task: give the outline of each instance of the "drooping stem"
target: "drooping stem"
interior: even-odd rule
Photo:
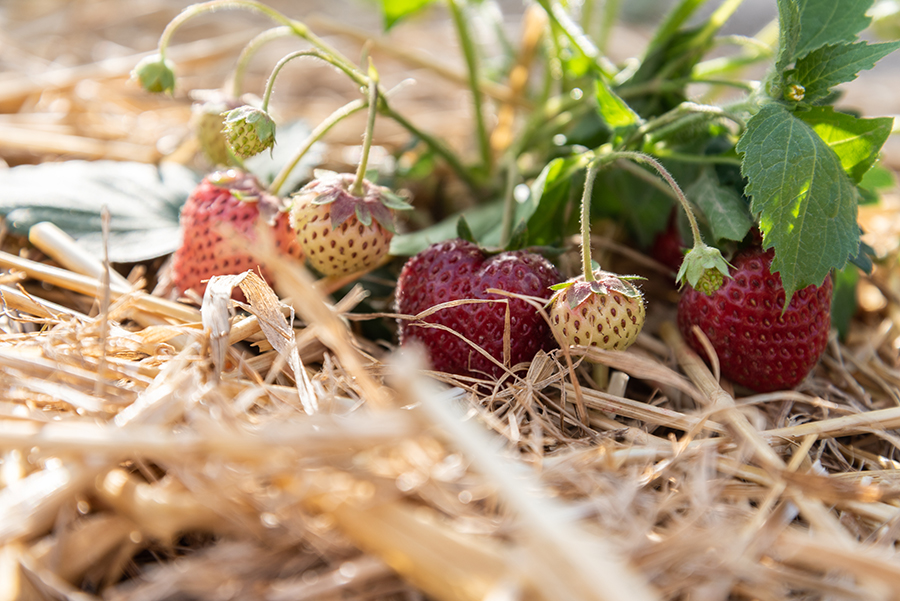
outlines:
[[[368,116],[366,129],[364,134],[362,151],[354,181],[349,191],[352,196],[361,197],[366,193],[363,184],[365,176],[371,147],[378,104],[378,78],[377,73],[372,65],[370,60],[369,74],[368,107]]]
[[[467,66],[468,82],[472,97],[476,132],[482,163],[489,172],[492,167],[493,161],[488,132],[485,122],[481,91],[479,80],[479,71],[478,60],[475,49],[465,16],[458,0],[449,0],[448,5],[459,37],[460,43]]]
[[[251,58],[265,45],[270,42],[277,39],[293,35],[293,31],[288,26],[279,26],[263,31],[246,44],[238,58],[234,69],[231,75],[231,93],[233,98],[239,98],[243,92],[243,80]]]
[[[691,228],[693,240],[693,246],[698,247],[703,245],[702,239],[697,222],[689,202],[684,193],[673,177],[669,172],[658,160],[644,153],[629,151],[616,151],[603,158],[613,160],[619,158],[629,159],[639,163],[647,164],[655,169],[671,188],[686,214]]]
[[[274,67],[267,81],[260,109],[264,112],[268,112],[268,106],[276,78],[280,71],[287,63],[296,58],[303,57],[313,57],[320,58],[329,62],[327,57],[323,56],[318,50],[308,50],[306,51],[299,51],[291,53],[283,57]]]
[[[590,211],[592,194],[594,181],[597,173],[603,164],[603,161],[594,159],[588,166],[583,193],[581,201],[581,209],[580,222],[583,272],[585,281],[590,282],[595,280],[593,273],[591,250],[590,225]]]
[[[324,54],[330,56],[339,67],[353,78],[358,85],[367,85],[367,78],[345,57],[333,47],[311,32],[307,26],[301,22],[291,19],[280,12],[256,0],[211,0],[187,7],[172,20],[168,24],[161,35],[158,46],[160,55],[164,59],[167,48],[176,30],[186,22],[194,17],[217,10],[230,9],[242,9],[256,12],[268,17],[279,24],[288,27],[292,33],[307,41]]]
[[[331,114],[328,118],[320,122],[318,126],[312,131],[290,161],[286,163],[271,184],[270,191],[273,195],[278,195],[293,170],[311,148],[317,142],[335,125],[347,117],[366,107],[368,103],[362,99],[357,99],[345,105]]]

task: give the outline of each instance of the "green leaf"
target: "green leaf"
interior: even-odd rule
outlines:
[[[111,261],[129,263],[155,258],[174,251],[181,243],[179,220],[180,208],[200,179],[194,172],[178,164],[164,163],[159,166],[133,162],[99,161],[70,161],[21,166],[0,171],[0,212],[11,232],[25,236],[33,225],[42,221],[52,222],[77,240],[91,253],[102,257],[101,217],[103,206],[107,207],[111,216],[111,231],[109,241],[109,256]]]
[[[624,130],[627,131],[639,125],[642,121],[639,115],[632,110],[603,80],[599,79],[596,82],[596,90],[595,90],[599,113],[601,117],[608,126],[617,132]]]
[[[423,9],[434,2],[434,0],[381,0],[382,9],[384,20],[384,29],[387,31],[402,19],[411,15]]]
[[[565,208],[571,197],[571,186],[573,175],[584,167],[582,158],[557,158],[548,163],[531,186],[531,195],[517,213],[520,218],[527,219],[529,245],[537,245],[546,246],[558,243],[565,234],[566,213]]]
[[[789,300],[795,291],[811,284],[819,285],[833,268],[842,268],[850,257],[857,254],[859,246],[859,230],[856,223],[858,191],[842,167],[840,158],[812,128],[779,104],[767,104],[750,121],[736,148],[743,156],[742,171],[749,181],[745,192],[752,197],[751,212],[758,216],[766,248],[774,246],[776,251],[771,270],[779,272]]]
[[[871,18],[866,15],[874,0],[797,0],[800,12],[800,26],[799,37],[792,58],[796,59],[824,46],[844,42],[854,42],[857,38],[857,34],[869,26]]]
[[[787,71],[786,77],[805,88],[803,101],[809,103],[825,98],[829,95],[831,88],[836,85],[854,80],[860,71],[871,69],[881,59],[900,47],[900,42],[873,44],[859,42],[852,44],[841,44],[824,46],[797,60],[795,68]]]
[[[855,182],[859,183],[878,158],[879,151],[891,133],[894,118],[864,119],[836,111],[830,107],[817,107],[808,111],[796,113],[796,117],[800,118],[813,129],[823,141],[830,146],[840,159],[843,168]]]
[[[457,236],[457,226],[461,215],[465,217],[475,240],[484,242],[485,236],[493,230],[498,231],[502,219],[503,209],[503,201],[494,201],[448,217],[437,224],[416,232],[394,236],[390,245],[390,254],[396,256],[409,256],[414,255],[431,245]]]
[[[749,231],[753,224],[753,220],[745,202],[734,188],[721,186],[713,170],[708,169],[703,171],[698,179],[685,191],[689,199],[696,204],[706,218],[710,231],[716,242],[723,240],[729,240],[738,241],[743,239]]]

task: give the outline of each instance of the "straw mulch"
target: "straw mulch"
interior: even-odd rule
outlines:
[[[134,265],[127,280],[98,259],[72,262],[74,241],[47,230],[32,243],[5,236],[0,264],[0,599],[233,599],[412,600],[895,599],[900,591],[900,456],[900,288],[898,203],[890,198],[862,214],[871,241],[883,258],[874,274],[861,281],[858,310],[847,341],[833,338],[818,369],[797,390],[750,396],[733,389],[684,344],[673,325],[675,291],[665,285],[647,286],[651,320],[635,347],[623,353],[577,350],[538,356],[522,377],[511,374],[500,383],[461,380],[427,371],[420,354],[362,336],[364,321],[414,317],[355,313],[366,294],[339,281],[315,280],[301,266],[280,262],[265,248],[255,249],[278,277],[275,291],[253,273],[216,279],[201,308],[149,294],[159,263]],[[1,93],[0,154],[10,164],[78,157],[141,160],[194,157],[186,127],[189,101],[149,99],[125,81],[134,56],[122,52],[118,72],[103,61],[50,69],[31,54],[30,78],[9,74]],[[27,4],[43,14],[5,15],[70,33],[73,48],[87,48],[85,29],[70,28],[54,1]],[[179,3],[160,2],[140,29],[150,44]],[[599,237],[605,259],[652,271],[650,263]],[[93,28],[134,23],[118,2],[80,3],[113,6]],[[20,58],[37,43],[25,30],[1,59]],[[234,48],[220,41],[195,48],[197,62]],[[236,307],[229,298],[233,286],[241,286],[248,303]],[[390,313],[390,298],[372,300]],[[162,131],[178,144],[159,145]]]

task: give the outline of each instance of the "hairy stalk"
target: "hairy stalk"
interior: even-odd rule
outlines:
[[[242,9],[256,12],[268,17],[279,24],[288,27],[292,33],[309,42],[323,53],[332,57],[337,65],[344,71],[359,85],[367,85],[367,78],[352,63],[333,47],[311,32],[307,26],[301,22],[291,19],[280,12],[256,0],[212,0],[187,7],[168,24],[161,35],[158,46],[160,55],[164,60],[166,51],[173,35],[178,28],[192,18],[212,11],[226,9]]]
[[[307,51],[299,51],[291,53],[283,57],[275,66],[267,81],[260,109],[264,112],[268,112],[268,106],[274,86],[275,81],[277,76],[281,70],[287,63],[296,58],[303,57],[309,57],[320,58],[327,61],[329,59],[324,56],[317,50],[309,50]]]
[[[309,135],[290,161],[286,163],[271,184],[270,192],[277,196],[290,174],[300,161],[312,147],[318,141],[335,125],[347,117],[361,110],[367,106],[367,102],[362,99],[357,99],[341,107],[320,123]]]
[[[595,159],[590,164],[587,171],[581,203],[580,228],[583,271],[586,283],[596,280],[593,274],[591,250],[590,225],[590,209],[593,186],[596,175],[605,162],[601,160]]]
[[[643,153],[628,151],[617,151],[605,156],[611,160],[622,158],[629,159],[636,162],[647,164],[655,169],[671,188],[686,214],[691,228],[693,240],[693,246],[698,247],[703,245],[702,239],[698,225],[689,202],[684,193],[673,177],[663,165],[659,161],[652,157]]]
[[[307,41],[320,51],[323,57],[346,74],[359,86],[369,88],[369,78],[337,50],[310,31],[304,23],[289,18],[278,11],[256,0],[213,0],[187,7],[168,24],[161,35],[159,42],[159,55],[165,61],[165,53],[175,31],[187,21],[194,17],[217,10],[226,9],[242,9],[256,12],[268,17],[280,25],[288,27],[293,34]],[[379,89],[379,94],[382,99],[380,110],[425,143],[439,156],[476,192],[479,188],[479,183],[453,152],[434,137],[423,132],[398,113],[389,107],[386,101],[387,94]],[[278,177],[284,174],[284,168]]]
[[[247,43],[238,58],[234,69],[230,77],[231,81],[232,97],[239,98],[243,92],[243,82],[246,71],[252,58],[263,46],[276,39],[293,35],[293,31],[288,26],[279,26],[263,31]]]
[[[357,197],[362,197],[365,191],[363,184],[367,167],[369,155],[371,147],[378,104],[378,80],[377,73],[372,65],[370,59],[369,76],[368,116],[366,129],[364,135],[362,153],[353,184],[350,189],[350,194]]]

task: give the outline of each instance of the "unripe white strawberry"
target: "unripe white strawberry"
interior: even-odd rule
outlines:
[[[393,211],[409,209],[410,205],[384,187],[362,180],[363,192],[359,197],[349,192],[355,180],[353,175],[319,171],[315,179],[297,193],[291,208],[291,222],[310,265],[324,275],[347,275],[375,266],[388,252],[394,230]]]
[[[645,318],[645,308],[640,291],[626,279],[610,272],[598,270],[593,272],[594,281],[586,282],[583,275],[573,280],[553,287],[556,291],[550,302],[549,316],[552,330],[560,340],[571,345],[590,346],[610,350],[624,350],[633,344],[642,328]]]

